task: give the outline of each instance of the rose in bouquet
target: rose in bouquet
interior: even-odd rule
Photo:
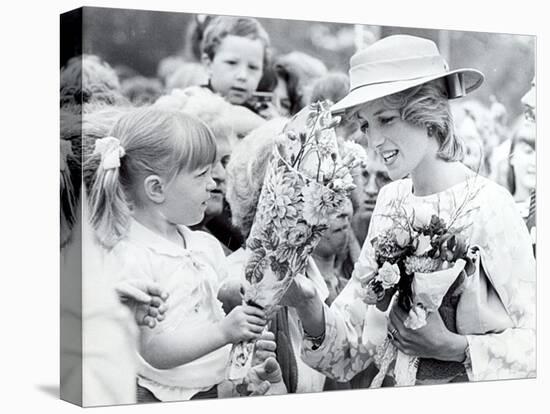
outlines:
[[[328,218],[340,210],[354,185],[350,169],[363,160],[350,151],[342,158],[339,153],[339,147],[334,127],[340,119],[331,117],[328,103],[320,102],[307,107],[288,122],[279,138],[265,176],[254,221],[246,245],[250,255],[245,267],[245,276],[247,283],[244,299],[247,303],[263,308],[269,317],[272,313],[297,274],[304,273],[308,258],[328,226]],[[250,366],[253,350],[250,344],[241,343],[233,346],[227,378],[234,380],[243,378]]]
[[[374,250],[377,268],[373,272],[371,276],[366,278],[365,297],[368,304],[387,304],[396,291],[398,305],[408,313],[408,318],[403,322],[407,328],[415,330],[425,326],[428,313],[438,310],[445,295],[453,285],[463,288],[469,274],[473,273],[473,265],[477,259],[475,246],[469,247],[463,235],[465,229],[451,226],[455,220],[449,225],[429,208],[418,207],[410,212],[403,208],[397,209],[399,213],[389,216],[394,225],[371,240]],[[413,385],[416,377],[417,358],[408,356],[398,351],[388,338],[377,349],[375,359],[379,366],[379,372],[370,385],[375,388],[380,386],[391,364],[395,360],[394,373],[397,385]]]

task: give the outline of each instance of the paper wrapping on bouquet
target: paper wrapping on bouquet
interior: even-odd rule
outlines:
[[[329,218],[342,209],[348,193],[353,187],[351,175],[339,159],[334,123],[327,106],[321,103],[307,107],[288,123],[273,150],[273,155],[266,171],[255,217],[246,245],[249,255],[245,268],[245,277],[248,283],[245,291],[244,302],[264,309],[268,317],[272,314],[296,275],[305,273],[308,258],[328,227]],[[233,346],[227,376],[231,380],[243,379],[250,367],[253,350],[252,345],[240,343]]]
[[[272,314],[296,275],[305,273],[308,258],[326,230],[329,216],[337,212],[343,205],[345,198],[336,192],[296,171],[286,163],[275,148],[263,186],[254,223],[246,243],[250,255],[245,268],[245,278],[249,284],[245,291],[245,302],[259,307],[265,310],[268,317]],[[231,363],[228,378],[233,380],[243,378],[250,366],[253,348],[250,343],[242,343],[234,346],[231,353]]]
[[[428,273],[415,272],[412,283],[413,305],[404,324],[406,328],[415,330],[425,326],[427,314],[438,310],[444,297],[451,286],[457,279],[466,266],[466,260],[458,259],[451,268]],[[371,389],[380,387],[389,369],[391,363],[395,360],[394,369],[394,377],[396,386],[409,386],[415,384],[418,365],[418,357],[407,355],[397,349],[390,340],[386,339],[382,345],[377,348],[379,372],[371,383]]]

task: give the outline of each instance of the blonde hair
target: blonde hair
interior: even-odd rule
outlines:
[[[182,113],[151,108],[145,108],[132,111],[122,116],[111,130],[110,135],[118,139],[124,151],[120,161],[120,167],[104,169],[102,154],[95,153],[87,160],[85,168],[96,168],[90,191],[90,221],[96,232],[96,236],[105,247],[112,247],[126,234],[131,212],[131,206],[137,202],[135,195],[144,178],[153,173],[170,179],[182,171],[193,171],[214,162],[216,158],[216,145],[214,136],[208,127],[198,119]]]
[[[448,161],[461,161],[464,157],[464,147],[461,139],[456,135],[446,87],[442,79],[437,79],[420,85],[382,98],[380,98],[386,107],[399,110],[402,120],[417,126],[424,127],[432,131],[431,135],[439,142],[439,150],[437,155],[442,159]]]

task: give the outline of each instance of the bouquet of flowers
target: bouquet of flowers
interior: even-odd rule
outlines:
[[[468,275],[473,274],[477,258],[477,250],[475,246],[469,247],[462,234],[465,228],[453,227],[457,215],[448,224],[430,209],[420,207],[410,212],[400,206],[396,215],[388,216],[393,222],[394,226],[380,234],[371,241],[374,248],[377,268],[367,280],[365,288],[366,303],[375,304],[388,300],[397,291],[397,304],[409,314],[404,324],[407,328],[415,330],[425,326],[427,315],[438,310],[445,295],[452,285],[457,286],[456,294],[465,287]],[[380,387],[391,363],[395,361],[394,372],[396,385],[414,385],[416,378],[417,362],[418,358],[408,356],[397,350],[388,337],[376,351],[375,360],[379,366],[379,372],[371,384],[371,388]]]
[[[334,129],[340,118],[331,116],[328,102],[320,102],[310,105],[290,120],[277,140],[264,180],[253,225],[246,243],[250,255],[245,268],[245,276],[248,283],[244,299],[248,303],[264,309],[269,317],[272,313],[292,282],[294,276],[305,271],[308,258],[328,226],[328,218],[342,207],[349,193],[355,187],[349,170],[363,160],[351,150],[342,158],[339,154],[338,142]],[[253,350],[253,343],[240,343],[233,346],[227,377],[232,380],[242,379],[250,366]]]

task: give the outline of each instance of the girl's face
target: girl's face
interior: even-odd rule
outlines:
[[[245,37],[229,35],[222,39],[218,47],[212,60],[207,57],[204,58],[210,77],[211,85],[215,92],[221,95],[232,104],[240,105],[248,101],[256,90],[263,73],[264,47],[263,43],[257,39],[253,40]]]
[[[517,189],[522,188],[528,190],[534,189],[536,185],[536,158],[534,128],[523,128],[519,133],[510,159],[510,163],[514,168],[515,181]]]
[[[201,222],[204,216],[210,196],[211,191],[216,188],[216,184],[212,178],[212,166],[208,165],[190,172],[182,171],[165,184],[164,193],[164,201],[161,205],[161,210],[163,214],[170,223],[190,226]]]
[[[405,121],[401,120],[400,113],[397,109],[388,109],[380,99],[363,105],[358,110],[356,114],[361,130],[366,136],[369,149],[376,151],[380,156],[391,180],[401,179],[415,171],[429,156],[435,156],[434,146],[427,134],[426,128],[413,125]]]

